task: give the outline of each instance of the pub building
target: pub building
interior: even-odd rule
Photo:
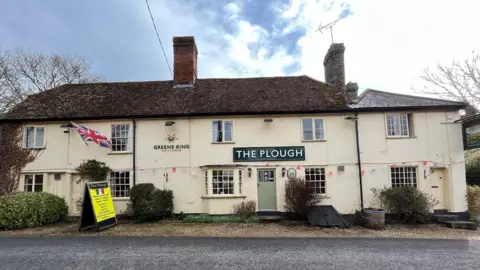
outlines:
[[[332,205],[339,213],[348,214],[369,206],[373,198],[372,188],[381,187],[413,186],[434,196],[441,202],[435,207],[450,212],[463,212],[467,210],[465,198],[466,187],[464,154],[459,110],[466,106],[461,102],[423,98],[365,88],[359,96],[357,83],[346,83],[345,68],[345,46],[340,43],[331,44],[323,60],[325,82],[306,76],[212,79],[197,78],[197,48],[193,37],[174,37],[173,42],[174,64],[174,79],[169,81],[70,84],[32,95],[12,110],[0,117],[0,123],[14,122],[23,124],[24,148],[39,151],[34,160],[23,168],[18,190],[28,192],[45,191],[66,198],[70,215],[79,215],[79,203],[85,184],[74,169],[84,160],[93,159],[104,162],[112,169],[108,176],[116,213],[120,214],[126,210],[131,188],[140,183],[153,183],[157,188],[173,190],[175,213],[231,214],[234,205],[247,200],[256,201],[257,212],[284,213],[285,184],[293,178],[305,179],[323,199],[323,204]],[[71,121],[99,131],[111,139],[112,149],[85,144],[69,125]]]

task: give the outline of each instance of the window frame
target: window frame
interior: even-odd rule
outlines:
[[[203,180],[203,197],[210,198],[235,197],[246,197],[242,192],[244,192],[245,176],[245,172],[240,172],[244,169],[238,168],[229,167],[227,168],[208,168],[204,169]],[[232,186],[233,194],[215,194],[214,183],[213,181],[214,171],[231,171],[233,178],[233,188]]]
[[[314,117],[303,117],[300,119],[301,123],[301,137],[303,142],[310,142],[321,141],[325,141],[325,120],[324,118]],[[304,134],[304,125],[303,121],[305,120],[311,120],[312,126],[312,138],[311,140],[307,139],[305,139]],[[315,122],[315,120],[320,120],[322,121],[322,125],[321,130],[322,138],[317,139],[316,137],[315,139],[316,134],[315,130],[317,129]]]
[[[320,196],[326,196],[327,194],[327,180],[326,169],[323,167],[304,167],[303,173],[304,173],[305,182],[319,183],[319,186],[320,192],[316,192],[314,193]],[[318,180],[311,181],[313,180],[307,180],[307,170],[316,170],[319,169],[320,171],[320,175],[319,173],[320,179],[320,180],[316,181]],[[323,186],[324,191],[323,193],[321,192],[322,188],[322,182],[324,183],[324,188]],[[316,175],[316,173],[314,174],[309,174],[312,175]],[[322,180],[322,175],[324,179]]]
[[[45,148],[46,142],[46,128],[43,126],[26,125],[24,128],[23,139],[23,144],[22,144],[24,149],[41,149]],[[33,139],[33,145],[32,147],[28,147],[27,144],[27,128],[34,128]],[[37,129],[39,129],[39,128],[43,129],[43,140],[42,145],[38,146],[37,145],[37,138],[36,133],[37,135]]]
[[[45,188],[45,174],[37,174],[34,173],[30,174],[24,174],[23,177],[23,192],[43,192]],[[35,191],[35,186],[38,185],[37,182],[37,177],[40,176],[42,177],[41,183],[42,189],[41,191]],[[27,185],[26,180],[27,176],[32,176],[32,184]],[[32,187],[32,190],[30,191],[25,187],[30,186]]]
[[[235,122],[234,120],[226,119],[216,119],[211,121],[211,129],[212,127],[211,139],[213,144],[235,143]],[[216,121],[221,121],[222,123],[221,128],[222,126],[222,140],[220,141],[215,141],[214,138],[214,133],[213,126],[214,122],[218,122]],[[225,135],[224,137],[225,131],[225,122],[230,122],[232,123],[231,136],[232,140],[226,141],[225,140]]]
[[[397,187],[410,186],[417,188],[418,188],[418,182],[419,178],[418,171],[418,166],[397,166],[393,167],[390,167],[390,186],[393,188]],[[392,171],[396,169],[400,169],[400,168],[404,170],[403,173],[403,183],[394,185],[393,181],[394,179],[392,174],[393,172]],[[406,169],[408,168],[413,168],[415,177],[416,178],[412,180],[413,184],[406,184],[406,178],[407,174]]]
[[[111,152],[114,153],[127,153],[131,152],[131,141],[132,133],[131,124],[129,123],[119,123],[117,124],[111,124],[111,126],[110,139],[112,147]],[[127,137],[115,137],[113,136],[114,126],[128,126],[128,132]],[[127,139],[126,148],[126,150],[114,150],[116,143],[115,145],[113,141],[115,139]]]
[[[409,113],[386,113],[384,118],[385,124],[385,130],[387,138],[409,138],[411,134],[410,128],[411,129],[410,125],[411,117]],[[401,121],[402,121],[401,117],[404,116],[405,116],[406,120],[406,131],[407,135],[390,135],[389,132],[388,117],[391,116],[399,116],[400,122],[400,131],[402,131],[402,126]]]
[[[109,185],[111,194],[113,200],[125,199],[129,199],[131,188],[132,190],[132,181],[133,173],[135,172],[129,171],[117,171],[119,170],[115,171],[111,171],[108,175],[107,173],[107,181]],[[128,190],[124,191],[126,196],[121,196],[117,197],[115,194],[116,188],[116,186],[127,186],[127,184],[113,184],[112,181],[112,174],[118,173],[120,175],[121,172],[123,172],[123,174],[128,173]]]

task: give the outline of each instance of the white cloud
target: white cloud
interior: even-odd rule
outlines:
[[[422,69],[437,62],[448,63],[454,58],[461,59],[468,57],[472,50],[480,47],[480,36],[475,33],[480,24],[480,17],[476,14],[480,7],[480,2],[474,0],[446,1],[425,0],[421,1],[410,0],[396,1],[368,0],[348,0],[353,15],[339,22],[334,28],[334,42],[344,42],[346,47],[346,72],[347,80],[358,81],[361,88],[377,88],[395,92],[412,93],[409,86],[418,84]],[[301,13],[292,23],[307,30],[307,34],[298,41],[298,45],[301,52],[300,56],[301,72],[316,78],[323,80],[323,57],[330,44],[330,34],[328,30],[322,33],[313,32],[320,23],[325,24],[336,19],[341,10],[340,3],[336,3],[327,11],[323,1],[298,0],[293,2],[292,6]],[[290,8],[284,12],[290,12]]]
[[[334,42],[344,42],[346,46],[346,79],[358,82],[361,89],[374,88],[397,92],[412,93],[410,86],[419,82],[422,69],[437,62],[448,63],[455,58],[462,59],[469,56],[472,50],[480,46],[480,36],[475,33],[480,24],[480,17],[476,14],[480,7],[480,2],[473,0],[444,1],[428,0],[418,1],[346,0],[353,14],[339,22],[334,28]],[[164,1],[155,5],[154,14],[160,25],[173,27],[164,27],[161,32],[163,40],[171,40],[171,36],[184,35],[195,35],[199,52],[199,77],[213,77],[285,76],[285,68],[297,62],[300,69],[289,75],[306,74],[320,80],[324,81],[323,58],[331,42],[329,29],[324,30],[322,34],[317,31],[319,24],[324,25],[338,18],[344,8],[341,2],[334,2],[323,0],[293,0],[287,5],[272,4],[272,8],[277,14],[273,32],[269,32],[260,26],[249,21],[243,16],[248,2],[232,1],[216,11],[205,9],[199,10],[198,6],[181,6],[175,1]],[[290,55],[284,47],[273,43],[274,39],[285,35],[297,29],[302,29],[306,32],[297,42],[298,55]],[[229,30],[218,22],[217,18],[228,18]],[[167,53],[172,63],[171,53]]]

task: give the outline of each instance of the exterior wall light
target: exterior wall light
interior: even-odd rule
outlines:
[[[175,123],[175,121],[166,121],[165,124],[165,126],[173,126]]]
[[[63,128],[63,132],[65,133],[69,133],[70,132],[70,128],[74,128],[74,126],[70,123],[66,124],[63,124],[59,127]]]
[[[281,170],[282,174],[282,177],[285,177],[286,172],[286,168],[284,166]]]
[[[249,166],[248,171],[248,176],[251,177],[252,171],[252,170]]]
[[[271,118],[265,118],[264,121],[266,123],[272,123],[273,121],[273,119]]]

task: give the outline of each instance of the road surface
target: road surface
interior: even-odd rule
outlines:
[[[259,238],[200,238],[172,237],[93,237],[0,237],[0,269],[165,269],[187,269],[191,270],[202,269],[302,269],[403,269],[480,269],[480,241],[445,240],[377,239],[347,239]]]

